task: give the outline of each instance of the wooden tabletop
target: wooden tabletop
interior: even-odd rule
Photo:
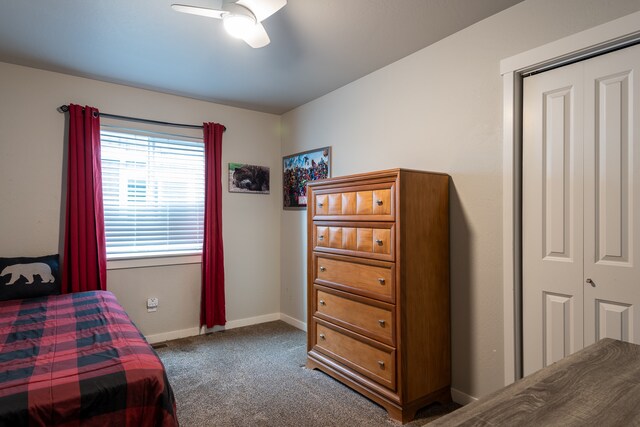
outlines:
[[[598,342],[574,354],[429,424],[445,426],[583,426],[587,425],[608,426],[625,426],[640,425],[640,346],[611,339],[603,339]]]

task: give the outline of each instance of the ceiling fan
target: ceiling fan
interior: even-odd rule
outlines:
[[[174,4],[171,6],[175,11],[209,17],[223,20],[224,27],[231,36],[244,40],[247,44],[253,48],[260,48],[265,46],[270,43],[269,37],[261,22],[273,14],[286,5],[287,0],[239,0],[235,1],[223,1],[219,9],[206,8],[202,7],[178,4]]]

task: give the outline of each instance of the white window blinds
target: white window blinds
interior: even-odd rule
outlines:
[[[107,257],[111,259],[136,256],[169,255],[201,252],[203,235],[204,197],[204,146],[201,139],[186,137],[179,138],[151,132],[113,129],[103,127],[101,131],[101,153]]]

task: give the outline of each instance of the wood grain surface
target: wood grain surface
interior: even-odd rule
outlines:
[[[392,419],[405,423],[413,419],[418,409],[434,401],[450,402],[450,349],[448,175],[396,169],[392,170],[308,182],[308,196],[312,201],[308,214],[308,356],[307,367],[320,369],[386,408]]]
[[[640,425],[640,345],[609,339],[604,339],[574,354],[528,376],[498,391],[435,421],[429,425],[454,426],[633,426]]]
[[[312,266],[315,272],[314,282],[345,291],[393,303],[395,302],[395,266],[391,263],[380,261],[364,259],[355,260],[351,258],[342,256],[322,254],[322,255],[313,254],[313,262]]]

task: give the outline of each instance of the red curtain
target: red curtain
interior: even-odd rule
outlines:
[[[205,325],[210,328],[216,325],[224,326],[226,322],[225,307],[224,280],[224,263],[222,229],[222,186],[221,181],[222,169],[222,135],[225,129],[223,125],[215,123],[204,123],[205,173],[205,193],[204,232],[202,262],[202,278],[201,315],[200,326]]]
[[[65,234],[65,243],[62,273],[62,291],[66,293],[106,289],[106,252],[101,170],[100,133],[99,111],[92,107],[69,104],[69,126],[67,176],[67,188]]]

